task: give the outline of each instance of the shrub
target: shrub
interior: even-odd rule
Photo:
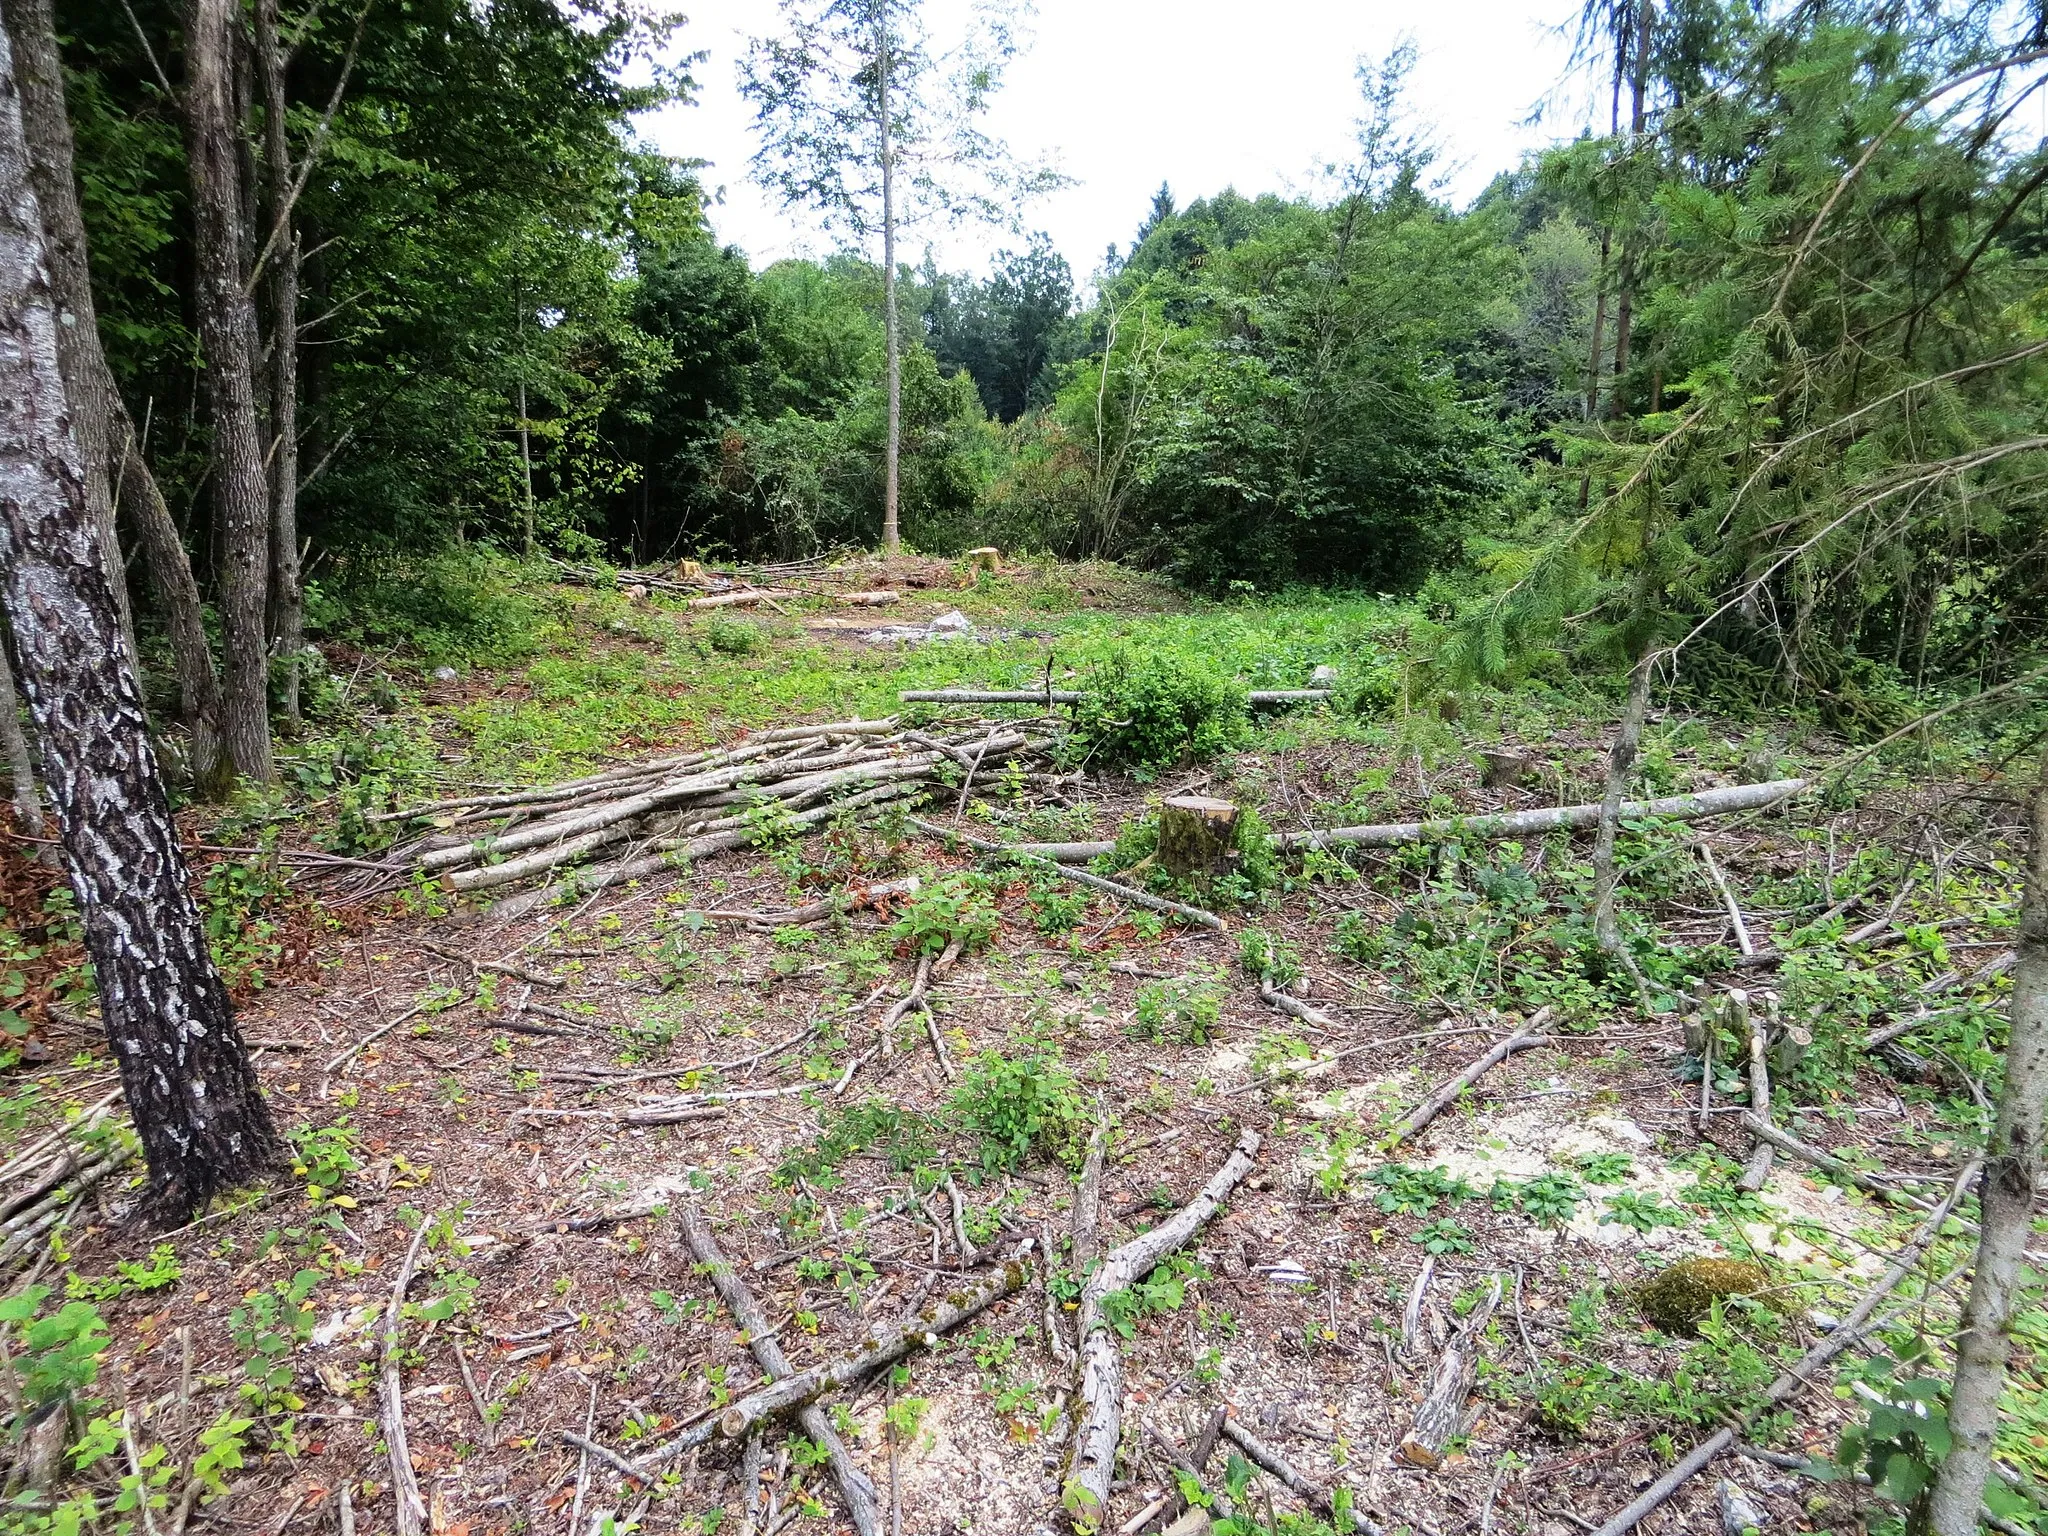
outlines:
[[[997,931],[998,917],[988,895],[986,882],[978,875],[954,871],[926,884],[888,931],[891,937],[907,943],[913,955],[938,955],[956,941],[964,954],[986,947]]]
[[[983,1052],[969,1068],[952,1102],[959,1127],[979,1141],[981,1164],[986,1172],[1012,1171],[1036,1153],[1071,1162],[1089,1115],[1062,1060],[1049,1048],[1034,1044],[1015,1056],[994,1050]]]
[[[1082,701],[1075,709],[1075,736],[1090,763],[1156,772],[1190,760],[1205,760],[1240,743],[1247,732],[1246,690],[1243,685],[1216,672],[1206,656],[1192,651],[1136,653],[1119,646],[1097,667]]]
[[[1137,993],[1132,1034],[1147,1041],[1205,1045],[1214,1034],[1220,1015],[1221,994],[1214,987],[1185,978],[1170,978],[1148,984]]]

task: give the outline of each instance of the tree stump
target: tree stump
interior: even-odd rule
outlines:
[[[1178,879],[1189,880],[1203,889],[1235,868],[1239,858],[1236,841],[1239,810],[1230,802],[1202,796],[1183,796],[1166,799],[1161,804],[1157,856],[1159,864]]]
[[[967,551],[964,557],[965,567],[969,572],[986,571],[994,572],[998,569],[1000,557],[999,549],[993,546],[984,546]]]
[[[1527,776],[1532,766],[1530,759],[1519,753],[1490,749],[1480,751],[1482,766],[1482,786],[1488,788],[1513,788],[1519,786]]]

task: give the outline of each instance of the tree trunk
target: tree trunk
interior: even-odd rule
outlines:
[[[101,351],[89,273],[86,233],[76,191],[72,136],[66,110],[63,77],[50,0],[5,0],[4,15],[13,43],[24,135],[29,151],[29,176],[41,208],[50,283],[59,311],[58,356],[73,414],[72,425],[85,467],[88,515],[114,583],[122,636],[132,656],[138,655],[115,518],[110,471],[110,409],[115,390]]]
[[[900,552],[899,508],[901,412],[900,336],[896,297],[895,230],[893,191],[893,158],[890,135],[889,62],[886,7],[877,10],[877,58],[879,153],[881,175],[887,394],[883,523],[882,537],[885,555],[894,556]]]
[[[1633,291],[1638,253],[1625,244],[1620,265],[1620,283],[1617,302],[1615,351],[1610,412],[1618,418],[1624,411],[1622,387],[1629,366],[1632,334]],[[1654,9],[1653,0],[1642,0],[1638,15],[1631,82],[1632,94],[1632,148],[1640,143],[1646,126],[1646,87]]]
[[[1971,1536],[1977,1529],[2011,1347],[2014,1304],[2019,1295],[2022,1265],[2043,1180],[2044,1103],[2048,1103],[2048,758],[2044,758],[2041,782],[2030,799],[2028,871],[2021,911],[2004,1078],[1981,1185],[1981,1231],[1969,1298],[1960,1324],[1948,1419],[1953,1445],[1939,1472],[1932,1499],[1932,1527],[1938,1536]]]
[[[1160,808],[1157,851],[1160,865],[1176,878],[1192,882],[1197,890],[1207,892],[1217,878],[1231,872],[1239,861],[1237,842],[1239,808],[1229,801],[1192,795],[1167,798]]]
[[[189,733],[195,785],[202,796],[215,799],[226,792],[232,777],[221,744],[219,683],[203,626],[199,593],[182,540],[143,455],[143,447],[101,350],[92,303],[89,254],[76,188],[73,145],[49,0],[4,0],[6,23],[15,42],[25,135],[30,151],[32,176],[45,225],[53,291],[78,322],[60,332],[60,344],[75,350],[78,368],[68,376],[72,398],[94,397],[103,412],[106,478],[115,507],[125,511],[142,544],[146,568],[171,637],[181,695],[181,715]],[[103,533],[102,546],[109,563],[117,558],[117,544]],[[125,596],[125,582],[115,583],[116,598]]]
[[[55,807],[108,1033],[150,1171],[141,1214],[164,1224],[183,1222],[215,1193],[275,1166],[281,1148],[210,954],[154,756],[134,666],[118,635],[119,608],[88,513],[83,460],[71,429],[58,359],[59,310],[50,286],[8,35],[0,28],[0,439],[0,599],[16,640],[22,683],[39,733],[44,779]]]
[[[1592,324],[1588,380],[1584,401],[1584,418],[1589,421],[1598,418],[1604,362],[1604,341],[1608,296],[1607,290],[1608,266],[1611,250],[1611,229],[1602,227],[1599,262],[1596,280],[1596,305]],[[1586,492],[1582,484],[1581,495],[1582,505]]]
[[[1614,859],[1620,811],[1628,779],[1638,752],[1647,711],[1652,662],[1648,648],[1631,673],[1629,690],[1623,716],[1612,748],[1593,858],[1596,898],[1594,925],[1597,942],[1605,953],[1626,958],[1615,911],[1618,874]]]
[[[34,754],[21,720],[20,702],[8,653],[9,647],[5,624],[0,622],[0,752],[4,754],[12,785],[11,796],[17,829],[29,836],[38,838],[47,834],[34,764]]]
[[[284,714],[294,728],[301,720],[300,679],[304,634],[301,558],[296,510],[298,473],[297,382],[297,320],[301,247],[290,213],[293,177],[286,127],[287,101],[283,48],[278,29],[277,0],[259,0],[255,10],[257,63],[263,92],[265,195],[274,231],[265,279],[271,314],[267,383],[271,440],[268,456],[271,508],[271,642],[284,670]]]
[[[270,509],[254,393],[255,313],[245,284],[248,219],[242,196],[241,136],[234,112],[234,31],[240,10],[234,0],[189,0],[186,17],[184,115],[191,184],[196,308],[205,360],[212,433],[211,491],[220,533],[222,617],[225,655],[224,738],[236,772],[264,782],[274,777],[268,723],[268,596],[270,557]]]

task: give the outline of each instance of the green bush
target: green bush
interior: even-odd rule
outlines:
[[[1221,993],[1214,986],[1187,978],[1170,978],[1153,982],[1140,989],[1136,999],[1132,1032],[1138,1038],[1162,1043],[1205,1044],[1213,1037],[1220,1017]]]
[[[1193,651],[1135,653],[1120,646],[1096,667],[1082,702],[1075,707],[1075,737],[1090,764],[1158,772],[1185,762],[1206,760],[1243,742],[1248,730],[1246,688],[1216,671],[1206,655]]]
[[[365,646],[393,646],[419,655],[429,665],[504,665],[528,658],[543,648],[550,622],[540,606],[519,588],[525,569],[508,559],[471,546],[425,556],[352,562],[334,595],[308,604],[308,629]]]
[[[1037,1153],[1071,1163],[1089,1115],[1063,1062],[1048,1046],[1033,1044],[1014,1056],[995,1050],[985,1051],[972,1063],[953,1099],[953,1112],[961,1129],[978,1140],[982,1166],[987,1172],[1012,1171]]]

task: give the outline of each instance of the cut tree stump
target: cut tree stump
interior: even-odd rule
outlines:
[[[1526,779],[1533,765],[1529,758],[1519,753],[1495,750],[1483,750],[1480,754],[1482,765],[1482,786],[1488,788],[1516,788]]]
[[[964,558],[965,568],[971,572],[983,570],[994,572],[999,568],[1000,554],[998,547],[984,546],[967,551]]]
[[[1201,796],[1181,796],[1163,800],[1159,817],[1158,862],[1177,879],[1190,880],[1203,889],[1236,867],[1239,857],[1236,845],[1239,810],[1232,802]]]

